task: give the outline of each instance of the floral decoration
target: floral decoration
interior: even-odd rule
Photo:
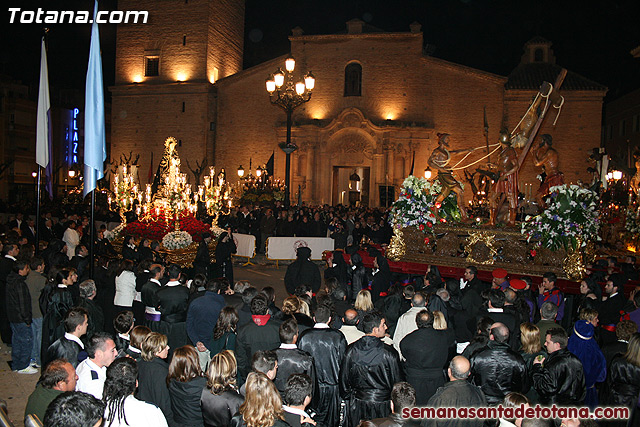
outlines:
[[[442,191],[442,187],[437,179],[430,181],[422,177],[408,176],[404,181],[397,201],[392,205],[390,221],[396,228],[402,228],[414,226],[419,228],[420,231],[431,231],[436,222],[459,221],[461,217],[455,194],[450,194],[442,203],[437,206],[435,200]]]
[[[175,230],[175,225],[176,219],[162,209],[158,208],[151,211],[146,217],[127,224],[124,228],[127,234],[160,241],[171,231]],[[206,232],[210,232],[210,226],[195,218],[196,217],[185,208],[178,216],[179,225],[180,231],[186,232],[191,236],[192,240],[198,242],[202,240],[202,234]]]
[[[167,249],[171,250],[182,249],[190,245],[193,241],[192,237],[188,232],[184,231],[172,231],[164,236],[162,239],[162,245]]]
[[[542,246],[554,250],[560,249],[571,250],[577,249],[578,245],[584,247],[591,238],[601,239],[598,234],[600,226],[597,194],[591,190],[575,185],[565,185],[550,187],[550,197],[547,208],[538,216],[527,216],[521,227],[522,234],[526,236],[529,242],[532,238],[538,240]]]
[[[634,209],[628,209],[626,214],[625,227],[626,232],[630,234],[633,237],[637,237],[640,232],[640,224],[638,212]]]

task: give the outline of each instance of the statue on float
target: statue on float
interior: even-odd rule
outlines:
[[[176,147],[178,143],[177,139],[173,137],[168,137],[164,143],[164,151],[156,172],[152,185],[152,193],[157,194],[160,187],[164,185],[165,179],[169,174],[173,159],[177,162],[177,168],[180,169],[180,158]]]
[[[437,135],[439,138],[438,145],[431,154],[428,160],[428,165],[432,167],[438,171],[437,177],[442,187],[441,192],[435,200],[436,208],[453,192],[456,196],[462,219],[466,221],[467,217],[463,200],[463,189],[461,184],[453,175],[453,170],[448,166],[452,153],[472,152],[474,149],[448,150],[450,133],[438,133]]]
[[[501,131],[499,140],[500,146],[500,150],[496,166],[497,170],[491,192],[489,197],[490,215],[489,226],[495,226],[498,212],[505,198],[509,205],[509,214],[508,225],[513,226],[515,225],[518,203],[518,154],[511,144],[511,139],[507,131]]]
[[[549,193],[550,188],[555,186],[564,185],[564,180],[563,173],[559,171],[559,157],[558,153],[552,146],[552,136],[548,134],[542,134],[540,143],[534,151],[534,164],[538,167],[542,167],[544,174],[543,180],[536,194],[536,201],[543,210],[546,206],[544,199]]]

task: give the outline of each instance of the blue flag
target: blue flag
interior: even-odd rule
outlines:
[[[100,50],[99,30],[96,18],[99,3],[95,0],[89,59],[86,83],[85,104],[85,121],[84,162],[85,166],[84,187],[84,197],[96,188],[98,180],[104,177],[104,163],[106,159],[105,121],[102,64]]]

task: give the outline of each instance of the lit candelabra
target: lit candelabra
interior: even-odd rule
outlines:
[[[220,214],[224,215],[228,214],[232,205],[231,196],[231,189],[226,180],[226,174],[223,168],[217,176],[215,173],[215,167],[210,167],[210,175],[204,177],[204,185],[199,185],[198,192],[194,195],[196,202],[200,200],[205,206],[208,214],[213,217],[213,224],[217,223],[217,220]]]
[[[126,213],[131,211],[136,207],[136,202],[141,203],[141,196],[138,186],[134,181],[133,173],[128,173],[127,165],[123,165],[122,178],[121,180],[117,173],[114,176],[114,189],[113,198],[110,194],[108,197],[108,205],[111,211],[118,212],[121,218],[122,223],[126,223]]]
[[[160,194],[154,202],[154,206],[162,208],[168,222],[171,218],[175,218],[175,230],[180,230],[180,214],[184,211],[194,214],[197,212],[197,202],[192,194],[191,185],[187,183],[186,174],[180,173],[180,161],[177,159],[171,159],[169,172],[165,178],[164,184],[161,188]]]

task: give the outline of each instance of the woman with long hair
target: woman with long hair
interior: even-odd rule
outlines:
[[[376,250],[377,253],[374,259],[373,266],[374,264],[373,277],[371,285],[372,302],[375,304],[381,297],[386,296],[388,290],[391,283],[391,273],[387,258]]]
[[[205,427],[227,427],[231,419],[237,412],[244,399],[238,392],[236,383],[237,367],[237,363],[233,352],[228,350],[224,350],[213,356],[207,370],[207,387],[202,391],[201,402],[202,413]]]
[[[615,425],[622,425],[635,426],[640,425],[640,409],[639,405],[640,385],[640,333],[636,332],[631,337],[625,354],[618,354],[612,359],[607,378],[602,392],[601,401],[602,405],[619,406],[625,406],[631,410],[630,418],[627,425],[627,420],[621,420],[615,423]],[[610,421],[610,425],[614,425],[614,421]]]
[[[202,392],[207,384],[200,367],[199,358],[196,349],[192,346],[188,345],[176,349],[173,355],[169,368],[169,372],[166,379],[169,391],[174,419],[176,426],[203,426],[203,418],[200,403]]]
[[[161,410],[155,405],[136,399],[134,395],[137,386],[138,370],[137,362],[128,357],[117,358],[107,369],[102,398],[106,406],[104,421],[104,427],[163,427],[167,426],[167,422]]]
[[[156,332],[151,332],[143,340],[141,346],[141,359],[138,363],[139,374],[137,398],[154,404],[160,408],[169,424],[173,425],[173,413],[169,393],[166,382],[168,374],[168,366],[165,360],[167,358],[169,349],[167,336]]]
[[[602,295],[602,290],[596,279],[590,276],[586,276],[580,283],[580,295],[578,298],[577,304],[574,304],[575,308],[573,319],[577,321],[579,316],[580,311],[586,308],[596,310],[597,312],[600,307]]]
[[[456,354],[456,350],[455,331],[451,328],[449,326],[445,316],[443,312],[439,311],[433,311],[434,322],[433,323],[433,330],[441,330],[446,332],[447,341],[448,345],[448,357],[447,361],[450,361]]]
[[[232,418],[229,427],[287,427],[288,425],[284,420],[281,397],[273,382],[264,374],[259,372],[250,372],[247,378],[245,396],[245,400],[239,408],[239,413]]]
[[[366,269],[363,263],[362,257],[357,253],[355,253],[350,256],[349,262],[350,268],[348,269],[350,281],[350,284],[347,288],[347,301],[351,303],[354,302],[359,292],[364,288],[368,286],[368,282],[366,273]]]
[[[542,347],[540,339],[540,331],[537,326],[529,322],[525,322],[520,325],[520,335],[521,347],[520,354],[523,358],[527,366],[527,372],[532,372],[534,360],[539,356],[547,357],[547,354]],[[531,387],[526,395],[529,400],[533,402],[538,402],[539,398],[535,388]]]
[[[148,327],[141,325],[133,327],[130,333],[130,341],[128,347],[125,351],[126,355],[137,361],[138,361],[142,358],[141,347],[142,343],[146,337],[152,331]]]
[[[294,295],[287,298],[283,301],[281,312],[276,316],[276,320],[283,322],[283,321],[293,317],[297,321],[300,333],[307,329],[312,328],[314,325],[313,319],[305,313],[308,312],[308,306],[305,311],[305,307],[306,303],[299,297]]]
[[[478,319],[476,326],[476,332],[474,338],[470,341],[468,346],[463,351],[462,355],[468,359],[477,351],[485,347],[489,339],[490,332],[492,323],[494,323],[492,319],[488,317],[482,317]]]
[[[214,329],[212,342],[210,346],[210,351],[211,357],[216,354],[224,350],[235,351],[237,332],[237,324],[239,319],[238,314],[235,308],[231,306],[225,306],[221,311],[215,326]]]
[[[358,312],[359,314],[362,313],[361,318],[365,314],[373,310],[374,306],[372,300],[371,293],[365,289],[358,292],[355,300],[354,307]]]

